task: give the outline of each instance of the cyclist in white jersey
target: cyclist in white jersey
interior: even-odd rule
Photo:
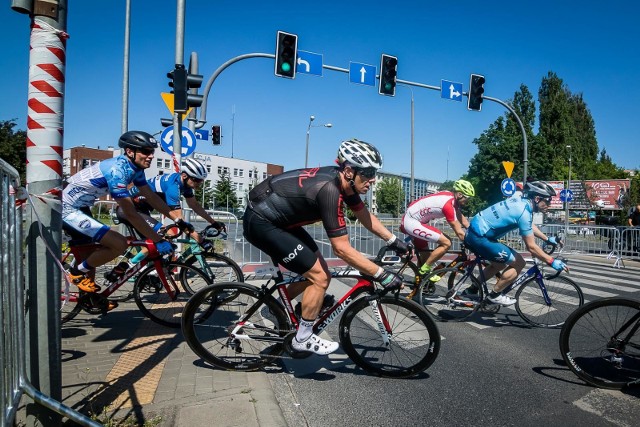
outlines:
[[[404,233],[410,236],[418,255],[418,259],[421,266],[419,272],[422,277],[431,272],[433,264],[443,257],[450,248],[452,243],[448,237],[434,226],[428,224],[435,219],[445,218],[459,239],[463,242],[465,234],[465,229],[469,227],[469,221],[460,211],[460,207],[466,205],[471,197],[475,196],[474,186],[470,182],[461,179],[454,182],[454,192],[444,191],[423,197],[411,203],[407,209],[402,219],[400,229]],[[429,253],[429,243],[439,245]],[[431,280],[437,281],[441,278],[432,275]]]
[[[143,170],[150,166],[157,142],[150,134],[140,131],[128,131],[119,138],[119,146],[124,150],[120,156],[104,160],[75,174],[69,179],[62,196],[62,214],[63,228],[74,238],[87,238],[99,243],[103,246],[92,253],[81,263],[70,268],[69,272],[78,288],[86,292],[96,292],[101,290],[86,273],[124,253],[128,246],[126,237],[115,231],[92,217],[90,209],[99,197],[109,194],[119,205],[128,219],[141,233],[154,242],[159,253],[164,254],[172,252],[172,245],[155,232],[136,211],[127,187],[132,183],[140,188],[141,193],[154,208],[174,220],[181,229],[187,229],[192,226],[171,213],[169,207],[148,187]],[[113,309],[116,305],[110,303],[109,309]]]
[[[523,196],[517,195],[493,205],[475,215],[472,219],[464,240],[465,245],[491,263],[484,271],[485,279],[489,279],[504,269],[498,278],[493,290],[487,297],[489,301],[506,306],[515,304],[516,300],[501,292],[516,279],[525,265],[525,260],[516,250],[498,241],[502,237],[512,230],[519,229],[520,233],[528,251],[535,257],[545,262],[558,271],[568,269],[565,263],[546,254],[535,242],[535,236],[545,241],[552,241],[533,224],[533,213],[538,211],[544,213],[549,209],[552,197],[557,193],[548,183],[541,181],[526,182]]]

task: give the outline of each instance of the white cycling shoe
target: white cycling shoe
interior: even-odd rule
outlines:
[[[323,339],[314,334],[313,334],[306,340],[300,343],[295,336],[291,343],[293,349],[297,351],[312,352],[319,355],[327,355],[332,353],[336,351],[339,347],[338,343]]]
[[[500,294],[496,297],[487,296],[487,299],[491,302],[495,304],[498,304],[502,306],[509,306],[514,304],[518,301],[517,300],[513,298],[506,295]]]

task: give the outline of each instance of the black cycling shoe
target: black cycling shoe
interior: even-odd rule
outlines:
[[[335,297],[330,294],[325,294],[323,301],[322,306],[318,315],[319,318],[326,313],[335,303]],[[301,319],[301,304],[299,301],[294,309],[294,313],[298,319]]]

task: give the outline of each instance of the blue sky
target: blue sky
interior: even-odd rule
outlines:
[[[640,168],[637,108],[640,97],[639,3],[629,1],[608,3],[588,0],[579,3],[556,1],[438,1],[350,2],[326,0],[322,2],[219,1],[187,0],[184,63],[197,51],[201,75],[207,80],[222,63],[238,55],[256,52],[273,53],[278,29],[298,34],[299,49],[323,54],[324,64],[348,69],[350,61],[378,66],[382,52],[398,56],[398,78],[439,87],[442,79],[461,82],[467,91],[470,72],[486,75],[485,95],[507,100],[525,83],[536,98],[541,79],[551,70],[561,77],[573,93],[582,93],[594,118],[599,146],[605,148],[615,163],[626,168]],[[394,98],[378,95],[377,88],[349,83],[348,74],[325,69],[323,78],[299,74],[294,81],[273,76],[273,59],[257,58],[238,62],[220,74],[209,95],[205,129],[216,123],[222,126],[223,146],[200,143],[197,151],[228,156],[232,153],[232,109],[236,106],[233,133],[233,157],[285,165],[286,170],[304,166],[306,132],[310,114],[316,116],[315,124],[332,123],[332,128],[311,128],[309,166],[332,164],[340,140],[355,137],[375,144],[383,154],[385,171],[410,174],[410,90],[399,87]],[[82,144],[92,147],[115,145],[121,130],[121,99],[125,0],[102,2],[69,0],[65,109],[65,148]],[[485,101],[481,113],[467,111],[465,102],[442,100],[438,91],[413,87],[415,103],[415,177],[437,180],[454,179],[465,173],[477,147],[471,142],[505,111],[500,105]],[[159,94],[169,91],[166,73],[174,67],[176,2],[172,0],[132,0],[129,128],[155,133],[162,130],[158,119],[170,116]],[[26,129],[29,50],[29,18],[11,10],[7,1],[0,11],[4,32],[3,43],[0,120],[17,119],[19,129]]]

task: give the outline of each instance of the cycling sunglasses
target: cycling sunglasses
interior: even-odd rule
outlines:
[[[355,170],[357,171],[357,173],[361,175],[364,179],[369,180],[375,178],[375,177],[377,173],[377,169],[375,168],[359,168]]]
[[[146,156],[148,156],[154,153],[156,151],[152,148],[139,148],[136,150]]]
[[[203,179],[201,179],[193,177],[189,177],[193,182],[198,183],[202,183],[203,181]]]

